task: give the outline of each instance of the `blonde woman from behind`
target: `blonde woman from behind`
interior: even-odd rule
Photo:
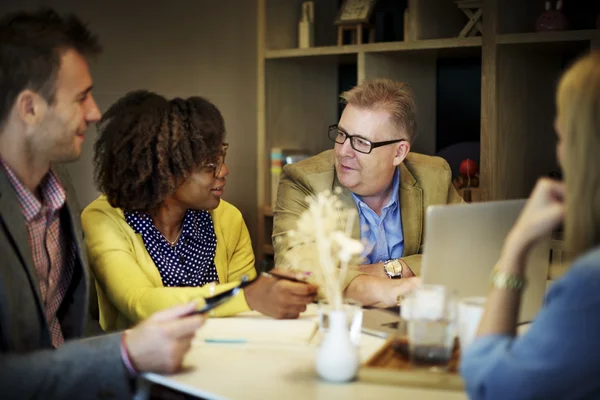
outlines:
[[[475,341],[466,352],[461,363],[461,371],[471,399],[501,399],[600,398],[600,315],[598,311],[600,304],[600,52],[593,52],[578,61],[564,73],[558,88],[555,126],[558,136],[557,154],[564,171],[564,183],[543,179],[538,182],[521,216],[507,237],[501,257],[492,277],[492,287]],[[516,338],[516,321],[524,283],[525,261],[533,244],[558,226],[564,221],[566,246],[573,260],[570,270],[552,286],[547,296],[544,308],[539,312],[527,333]]]

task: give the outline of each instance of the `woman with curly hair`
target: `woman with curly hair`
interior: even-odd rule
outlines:
[[[247,228],[238,209],[221,199],[229,172],[225,160],[228,144],[224,143],[225,128],[222,114],[213,104],[201,97],[167,99],[157,94],[145,91],[137,91],[128,94],[111,106],[99,123],[99,138],[95,146],[95,181],[102,195],[83,210],[82,221],[92,270],[97,282],[101,326],[105,331],[127,328],[158,310],[216,294],[231,288],[245,275],[253,279],[256,275],[253,252]],[[262,276],[233,299],[215,310],[214,315],[225,316],[252,309],[278,318],[295,318],[316,295],[317,288],[312,285]]]

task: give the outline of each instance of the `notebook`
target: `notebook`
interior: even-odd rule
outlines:
[[[244,343],[267,344],[300,345],[307,345],[311,341],[317,330],[317,322],[314,317],[289,320],[277,320],[262,316],[256,316],[251,315],[242,317],[226,318],[211,318],[207,320],[203,327],[196,332],[195,342],[216,343]]]

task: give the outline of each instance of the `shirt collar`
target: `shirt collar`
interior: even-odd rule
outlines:
[[[30,222],[34,217],[40,213],[42,206],[46,206],[52,213],[62,208],[66,200],[66,193],[59,179],[54,170],[50,169],[43,178],[40,183],[40,190],[42,198],[41,203],[30,190],[26,188],[7,163],[0,157],[0,163],[6,171],[8,178],[16,192],[19,203],[24,214],[26,222]]]
[[[394,208],[399,206],[399,198],[400,176],[399,170],[400,169],[396,168],[393,178],[392,183],[391,195],[389,200],[387,204],[382,208],[382,211],[390,208]],[[362,197],[351,192],[352,197],[357,204],[370,208],[362,199]]]

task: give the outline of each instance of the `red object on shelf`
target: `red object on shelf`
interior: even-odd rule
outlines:
[[[536,31],[540,32],[547,31],[558,31],[567,30],[569,27],[569,22],[565,15],[562,11],[562,1],[558,0],[556,6],[556,10],[551,10],[551,1],[546,1],[545,7],[546,9],[538,18],[536,22]]]
[[[466,177],[473,177],[477,174],[478,170],[478,168],[477,164],[474,160],[470,159],[466,159],[462,161],[460,165],[459,170],[461,174],[462,175]]]

